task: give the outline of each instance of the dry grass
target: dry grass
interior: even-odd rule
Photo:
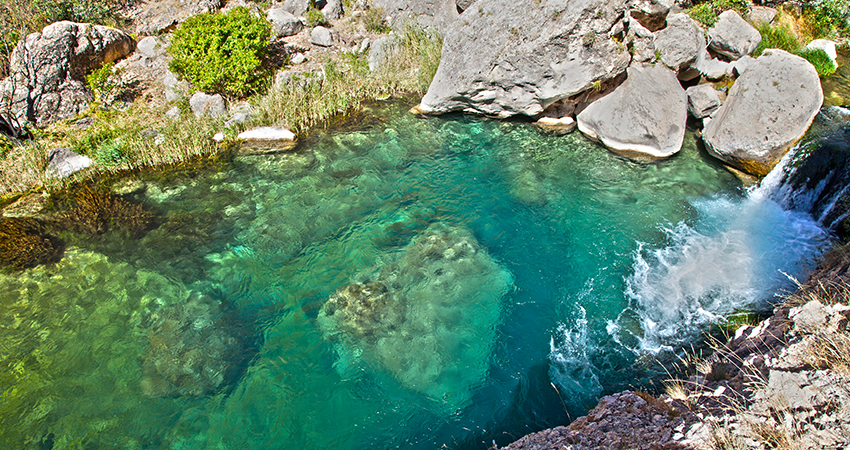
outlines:
[[[392,95],[409,94],[423,94],[429,85],[439,63],[442,43],[439,37],[416,26],[410,25],[398,36],[394,50],[376,72],[370,72],[366,54],[346,54],[341,61],[326,61],[321,76],[308,74],[274,85],[266,95],[258,97],[255,102],[259,111],[253,122],[262,125],[274,125],[285,126],[302,135],[311,127],[326,125],[334,118],[343,116],[359,108],[364,101],[385,98]]]

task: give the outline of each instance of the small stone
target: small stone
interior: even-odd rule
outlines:
[[[223,141],[225,137],[223,133],[222,132],[218,132],[216,133],[215,133],[212,139],[216,142],[221,142]]]
[[[703,84],[688,88],[686,92],[688,96],[688,111],[696,118],[701,119],[709,116],[721,106],[721,101],[714,86],[710,84]]]
[[[567,117],[556,118],[550,117],[543,117],[534,123],[542,130],[556,134],[568,134],[575,130],[577,126],[576,121],[571,117],[567,116]]]
[[[164,53],[165,49],[157,37],[149,36],[142,39],[138,42],[136,46],[136,50],[143,55],[150,58],[154,58]]]
[[[227,121],[223,124],[227,128],[231,128],[237,125],[242,124],[249,120],[251,116],[250,113],[244,112],[237,112]]]
[[[50,151],[48,155],[49,162],[47,168],[47,173],[57,176],[61,178],[66,178],[74,173],[89,167],[93,165],[93,161],[86,156],[80,155],[68,148],[60,147]]]
[[[315,45],[326,47],[329,47],[333,45],[333,36],[330,30],[326,28],[321,26],[317,26],[311,31],[310,38],[310,42]]]
[[[180,118],[181,112],[179,108],[175,106],[171,108],[165,113],[165,117],[172,120],[177,120]]]
[[[296,53],[290,57],[290,62],[292,65],[296,65],[301,64],[307,61],[307,60],[306,56],[302,53]]]
[[[197,117],[207,116],[214,117],[220,117],[226,114],[225,102],[221,94],[209,95],[202,92],[197,92],[190,98],[190,107],[193,113]]]

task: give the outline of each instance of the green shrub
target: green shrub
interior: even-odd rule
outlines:
[[[99,145],[94,151],[91,158],[100,165],[109,166],[121,164],[128,161],[129,157],[127,149],[117,141],[107,141]]]
[[[801,48],[801,44],[796,36],[787,25],[783,25],[774,27],[768,24],[758,24],[756,27],[761,34],[762,40],[753,53],[753,57],[758,57],[766,49],[772,48],[781,49],[793,53],[797,52]]]
[[[687,12],[693,19],[708,27],[713,26],[716,22],[719,14],[727,10],[734,10],[743,16],[747,13],[751,5],[748,0],[709,0],[693,6]]]
[[[91,90],[97,102],[105,103],[117,86],[111,79],[114,71],[115,63],[110,61],[109,63],[105,63],[99,68],[92,71],[86,78],[87,87]]]
[[[247,8],[237,7],[224,14],[200,14],[187,19],[175,30],[169,50],[174,58],[169,65],[171,70],[184,76],[198,88],[208,93],[221,93],[238,97],[243,97],[257,91],[263,86],[269,75],[268,69],[263,67],[270,36],[271,26],[264,18],[252,16]]]
[[[328,25],[328,22],[321,11],[314,6],[311,1],[311,5],[305,13],[305,18],[309,27],[324,26]]]
[[[803,2],[803,14],[815,38],[835,38],[840,35],[850,33],[850,3],[846,0],[808,0]]]
[[[796,53],[810,62],[815,68],[821,77],[833,74],[837,69],[837,67],[827,53],[823,50],[818,48],[819,49],[804,49]]]

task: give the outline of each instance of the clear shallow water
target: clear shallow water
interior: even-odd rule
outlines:
[[[136,241],[109,234],[99,241],[78,241],[57,265],[2,277],[0,288],[0,357],[3,363],[0,423],[3,447],[221,449],[226,448],[486,448],[494,439],[501,445],[537,429],[563,423],[583,413],[604,393],[644,384],[659,372],[649,361],[692,341],[721,315],[766,304],[777,287],[789,285],[777,269],[799,276],[826,236],[804,215],[786,213],[767,197],[746,193],[732,175],[699,151],[690,135],[681,154],[663,162],[642,164],[619,158],[577,134],[553,138],[527,124],[458,116],[421,120],[398,104],[368,112],[357,128],[314,135],[296,153],[240,158],[220,169],[148,178],[146,190],[133,196],[160,213],[160,225]]]

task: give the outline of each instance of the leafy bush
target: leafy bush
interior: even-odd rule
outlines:
[[[129,156],[126,148],[116,141],[108,141],[99,145],[92,154],[92,158],[100,165],[111,166],[127,162]]]
[[[807,20],[807,24],[813,33],[815,38],[827,37],[834,38],[840,35],[850,33],[850,3],[846,0],[808,0],[803,2],[803,15]]]
[[[108,62],[110,63],[105,63],[99,68],[92,71],[86,78],[87,87],[93,92],[96,101],[103,103],[107,102],[106,101],[116,88],[116,84],[112,82],[111,78],[113,74],[115,66],[115,62]]]
[[[815,68],[821,77],[830,75],[836,71],[837,67],[827,53],[821,49],[804,49],[796,53],[810,62]]]
[[[734,10],[743,16],[750,9],[750,2],[747,0],[708,0],[692,7],[687,12],[693,19],[708,27],[713,26],[716,22],[719,14],[727,10]]]
[[[765,49],[772,48],[781,49],[793,53],[797,52],[801,48],[801,44],[792,30],[785,24],[775,27],[768,24],[758,24],[756,27],[761,34],[762,40],[753,53],[753,57],[758,57]]]
[[[208,93],[221,93],[238,97],[244,97],[260,89],[269,75],[268,69],[263,68],[270,37],[271,26],[264,18],[252,16],[247,8],[237,7],[224,14],[200,14],[187,19],[175,30],[169,50],[173,57],[169,65],[171,70],[184,76],[198,88]]]

